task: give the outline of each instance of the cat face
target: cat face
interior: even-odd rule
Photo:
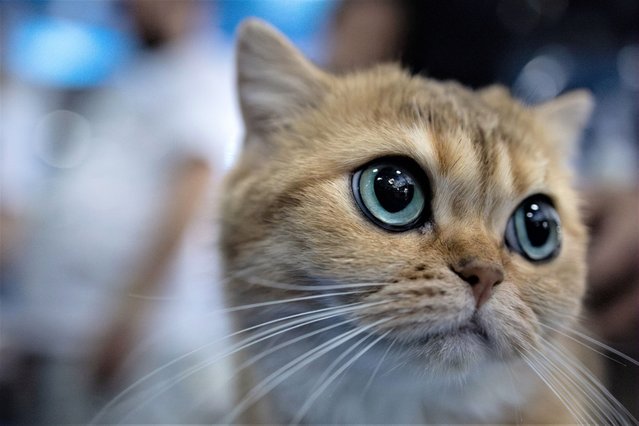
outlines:
[[[323,307],[355,306],[342,316],[352,320],[352,325],[392,340],[430,368],[466,371],[483,360],[509,359],[551,337],[541,325],[570,321],[578,313],[584,288],[586,237],[565,165],[565,157],[592,109],[589,95],[578,91],[539,107],[525,108],[498,86],[474,92],[459,85],[410,76],[392,65],[340,77],[323,73],[303,58],[286,40],[262,23],[250,22],[241,29],[238,52],[239,88],[247,132],[243,156],[225,183],[222,244],[229,278],[228,292],[232,303],[261,302],[313,295],[329,295],[287,304],[286,309],[304,311]],[[245,326],[261,315],[242,313],[238,318]],[[280,313],[271,307],[261,312],[276,318]]]

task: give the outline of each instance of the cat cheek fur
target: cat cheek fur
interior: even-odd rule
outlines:
[[[352,283],[373,282],[379,284],[379,291],[363,296],[365,302],[393,301],[381,306],[375,306],[360,313],[360,320],[368,324],[385,317],[394,317],[380,329],[394,329],[396,334],[407,341],[418,339],[432,333],[455,329],[471,319],[475,308],[470,287],[451,272],[448,265],[459,258],[506,258],[507,280],[495,289],[493,298],[478,317],[487,334],[494,341],[499,357],[508,358],[515,355],[515,349],[530,344],[537,345],[537,333],[547,333],[534,324],[540,319],[563,321],[566,315],[576,315],[583,288],[583,266],[570,235],[566,235],[567,253],[577,255],[558,258],[559,265],[534,266],[516,255],[504,253],[500,243],[465,224],[452,224],[456,231],[437,235],[433,233],[393,234],[380,229],[369,223],[357,209],[348,190],[348,181],[346,177],[335,181],[314,184],[304,188],[296,197],[301,201],[283,215],[287,227],[276,231],[289,246],[284,251],[301,255],[293,264],[307,275],[334,283]]]

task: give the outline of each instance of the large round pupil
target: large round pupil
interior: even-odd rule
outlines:
[[[381,206],[390,213],[395,213],[400,211],[407,207],[413,198],[414,192],[414,183],[411,177],[406,174],[401,170],[394,167],[385,167],[378,170],[374,179],[374,192]]]
[[[535,203],[531,203],[525,210],[525,221],[526,231],[528,235],[528,238],[533,247],[538,247],[543,246],[547,241],[551,232],[551,225],[547,215],[542,210],[539,204]]]

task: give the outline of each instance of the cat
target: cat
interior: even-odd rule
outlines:
[[[225,290],[235,329],[235,371],[238,387],[236,404],[221,422],[266,423],[621,423],[634,421],[583,366],[565,335],[578,319],[585,289],[587,233],[579,214],[579,199],[572,187],[568,158],[593,109],[593,99],[587,91],[575,91],[538,106],[524,106],[499,85],[473,91],[454,82],[442,82],[410,75],[392,63],[339,76],[318,69],[275,29],[256,19],[242,24],[237,45],[238,89],[247,134],[241,156],[223,184],[221,247],[226,273]]]

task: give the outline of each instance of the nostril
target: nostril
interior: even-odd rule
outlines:
[[[478,276],[476,275],[471,275],[467,277],[462,277],[466,282],[472,286],[473,286],[479,283],[480,280]]]
[[[493,287],[503,282],[504,276],[503,270],[500,265],[477,260],[466,263],[458,267],[450,267],[456,274],[471,287],[473,295],[476,299],[478,308],[490,298]]]
[[[474,264],[474,265],[461,268],[457,270],[453,269],[454,272],[463,280],[470,285],[473,286],[480,284],[492,287],[500,284],[503,280],[503,273],[500,268],[490,265],[484,265]]]

